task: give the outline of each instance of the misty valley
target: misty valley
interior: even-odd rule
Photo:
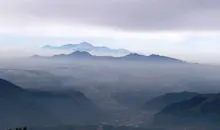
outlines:
[[[15,128],[25,126],[33,130],[72,130],[76,129],[94,130],[98,129],[109,130],[122,130],[126,129],[131,130],[192,130],[196,129],[205,130],[216,130],[220,128],[220,68],[216,66],[185,62],[177,59],[156,55],[146,56],[132,53],[122,57],[118,57],[94,56],[87,52],[80,51],[76,51],[68,55],[59,55],[48,57],[36,56],[14,60],[1,61],[0,78],[0,129]]]
[[[0,130],[220,130],[220,27],[220,0],[0,0]]]

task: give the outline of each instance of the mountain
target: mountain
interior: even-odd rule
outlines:
[[[164,56],[157,55],[153,54],[149,56],[141,55],[137,53],[131,53],[121,58],[124,60],[136,60],[143,61],[156,62],[171,63],[183,63],[185,62],[177,59]]]
[[[69,50],[78,51],[76,50],[83,51],[88,51],[94,48],[94,46],[89,43],[85,42],[83,42],[79,44],[68,44],[60,46],[55,46],[47,45],[42,47],[42,48],[47,49],[57,49],[60,50],[58,49],[63,50]]]
[[[201,127],[202,126],[206,127],[209,126],[209,127],[214,126],[219,126],[220,124],[220,94],[201,94],[188,100],[183,101],[174,103],[166,107],[160,112],[155,115],[154,119],[154,123],[158,125],[167,126],[197,126]]]
[[[175,63],[179,64],[186,63],[186,62],[176,59],[168,57],[157,55],[151,55],[149,56],[141,55],[137,53],[131,53],[125,56],[120,57],[104,56],[98,56],[92,55],[88,52],[84,51],[76,51],[69,54],[65,54],[55,55],[51,57],[53,58],[68,59],[72,58],[73,59],[84,59],[89,60],[87,59],[98,60],[109,60],[126,61],[142,61],[150,63]],[[50,57],[42,57],[38,55],[35,55],[31,57],[34,58],[52,58]]]
[[[144,109],[148,110],[159,111],[163,109],[165,107],[176,102],[178,102],[190,99],[198,95],[199,95],[199,93],[191,92],[179,92],[175,93],[168,93],[158,97],[152,99],[146,102],[144,106]]]
[[[27,91],[5,80],[1,79],[0,80],[0,105],[1,103],[0,112],[1,117],[0,120],[0,128],[2,128],[8,126],[16,126],[28,124],[29,125],[44,125],[49,124],[53,122],[58,122],[47,110],[47,109],[31,100],[33,99],[33,98],[31,94]]]
[[[153,54],[149,56],[142,55],[137,53],[131,53],[127,55],[122,57],[119,57],[119,59],[123,60],[138,61],[145,61],[149,63],[179,63],[183,64],[181,63],[187,63],[181,60],[176,59],[164,56],[157,55]]]
[[[90,53],[94,55],[105,56],[111,55],[112,56],[122,56],[126,55],[130,53],[131,52],[125,49],[113,49],[103,46],[94,46],[91,44],[87,42],[83,42],[79,44],[68,44],[60,46],[53,46],[47,45],[41,48],[44,48],[42,49],[57,50],[63,50],[80,51],[85,51]]]
[[[5,128],[9,126],[12,127],[29,125],[27,126],[34,126],[55,125],[62,124],[83,123],[91,123],[97,121],[99,116],[99,108],[81,92],[72,90],[64,91],[52,91],[30,90],[24,89],[5,80],[0,79],[0,116],[1,114],[0,123],[0,128]],[[93,119],[94,116],[97,116],[96,120]]]
[[[165,56],[155,55],[157,54],[153,54],[149,56],[149,58],[151,61],[155,61],[166,62],[171,62],[169,63],[173,62],[178,63],[176,62],[183,63],[183,61],[173,58]]]
[[[78,91],[72,90],[68,90],[64,91],[60,90],[54,91],[43,91],[31,90],[32,94],[36,97],[37,104],[38,103],[48,109],[48,110],[53,116],[62,121],[62,123],[67,124],[87,124],[96,123],[100,121],[99,119],[102,113],[101,114],[101,109],[97,106],[82,93]],[[93,118],[95,115],[96,119]]]
[[[93,58],[97,56],[93,56],[89,53],[85,51],[76,51],[74,52],[70,53],[72,54],[69,54],[65,55],[67,54],[54,55],[53,58],[69,58],[84,59]]]
[[[149,57],[144,55],[141,55],[137,53],[131,53],[123,57],[120,57],[124,60],[148,60]]]
[[[67,56],[74,57],[91,57],[93,56],[89,53],[84,51],[80,52],[81,51],[76,51],[72,53]]]

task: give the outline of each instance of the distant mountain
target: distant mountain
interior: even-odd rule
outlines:
[[[74,123],[90,123],[98,120],[99,115],[99,108],[91,101],[85,97],[83,93],[74,90],[68,91],[60,91],[58,92],[34,90],[27,90],[17,86],[5,80],[0,79],[0,116],[1,114],[0,123],[0,128],[5,128],[9,126],[11,127],[22,126],[29,125],[27,126],[50,125],[56,125],[65,123],[69,124]],[[96,120],[91,118],[96,115]]]
[[[127,60],[137,60],[142,61],[157,62],[172,63],[183,63],[185,62],[177,59],[164,56],[157,55],[153,54],[149,56],[141,55],[137,53],[131,53],[123,57],[122,58],[122,59]]]
[[[74,57],[91,57],[93,56],[89,53],[84,51],[80,52],[81,51],[76,51],[72,53],[67,56]]]
[[[148,56],[142,55],[135,53],[131,53],[125,56],[120,57],[104,56],[96,56],[92,55],[88,52],[84,51],[76,51],[69,54],[65,54],[55,55],[51,57],[42,57],[38,55],[35,55],[31,57],[34,58],[53,58],[68,59],[72,58],[73,59],[84,59],[89,60],[87,59],[100,60],[109,60],[126,61],[142,61],[150,63],[181,63],[186,63],[186,62],[176,59],[168,57],[157,55],[152,55]]]
[[[178,63],[176,62],[182,63],[184,62],[178,59],[173,58],[165,56],[155,55],[157,54],[153,54],[149,56],[149,58],[151,61],[155,61],[166,62],[175,62]]]
[[[159,111],[163,109],[167,106],[173,104],[173,103],[182,101],[190,99],[198,95],[199,95],[199,93],[191,92],[179,92],[175,93],[168,93],[158,97],[154,98],[149,101],[148,100],[144,106],[144,109],[149,110],[155,111]]]
[[[131,53],[131,52],[125,49],[113,49],[103,46],[94,46],[91,44],[87,42],[83,42],[79,44],[68,44],[60,46],[55,46],[47,45],[41,48],[44,48],[42,49],[58,50],[63,50],[80,51],[85,51],[90,53],[94,55],[105,56],[109,56],[107,55],[114,56],[123,56],[128,54]]]
[[[137,54],[139,53],[131,53],[123,57],[120,57],[124,60],[147,60],[150,58],[148,56]]]
[[[76,51],[70,54],[64,55],[66,54],[54,55],[53,58],[75,58],[79,59],[84,58],[93,58],[97,56],[93,56],[89,53],[85,51]]]
[[[158,125],[169,126],[191,126],[189,125],[196,126],[205,126],[203,127],[210,126],[219,126],[220,124],[220,94],[201,94],[197,96],[188,100],[183,101],[174,103],[166,107],[160,112],[155,115],[154,123]]]
[[[57,49],[60,50],[58,49],[63,50],[67,50],[78,51],[76,50],[81,51],[89,51],[95,47],[89,43],[85,42],[83,42],[79,44],[68,44],[60,46],[55,46],[47,45],[41,48],[48,49]]]

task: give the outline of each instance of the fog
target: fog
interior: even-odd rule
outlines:
[[[175,92],[181,92],[185,91],[203,93],[215,93],[220,92],[220,67],[216,66],[190,63],[184,64],[159,64],[137,61],[120,61],[98,60],[68,60],[48,59],[27,58],[23,59],[1,61],[0,78],[7,80],[25,89],[32,90],[59,90],[57,91],[66,90],[74,90],[82,92],[87,98],[91,100],[103,110],[106,116],[97,122],[113,125],[137,126],[148,127],[152,119],[153,113],[143,110],[143,106],[148,100],[166,93]]]
[[[2,78],[6,78],[11,81],[17,83],[26,88],[35,87],[33,86],[28,86],[21,83],[27,83],[33,80],[43,83],[37,87],[47,88],[51,87],[43,82],[53,85],[55,80],[57,87],[75,87],[77,86],[81,88],[91,87],[112,88],[117,88],[117,91],[121,91],[131,89],[140,90],[138,89],[154,90],[158,90],[163,92],[178,91],[188,91],[211,92],[215,92],[219,90],[218,86],[220,77],[220,66],[197,64],[190,63],[186,64],[156,64],[138,61],[123,61],[91,60],[74,60],[42,59],[36,59],[26,58],[28,59],[23,59],[7,61],[1,62],[1,71],[5,73],[1,73]],[[17,77],[13,79],[10,76]],[[28,80],[25,78],[29,78]]]

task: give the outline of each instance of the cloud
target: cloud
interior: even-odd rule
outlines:
[[[68,25],[82,25],[97,26],[109,28],[114,28],[127,31],[147,31],[170,30],[220,30],[220,7],[220,0],[0,0],[0,8],[1,24],[10,24],[22,26],[35,25],[47,23],[52,23]]]
[[[14,46],[17,50],[17,45],[26,47],[19,50],[29,50],[25,48],[31,48],[30,51],[32,51],[40,45],[49,44],[56,44],[75,43],[85,40],[91,41],[93,43],[99,45],[104,45],[117,48],[127,48],[133,51],[148,54],[153,53],[162,54],[174,57],[193,60],[197,59],[206,60],[219,61],[219,55],[220,19],[220,0],[0,0],[0,43],[5,52],[6,52]]]

